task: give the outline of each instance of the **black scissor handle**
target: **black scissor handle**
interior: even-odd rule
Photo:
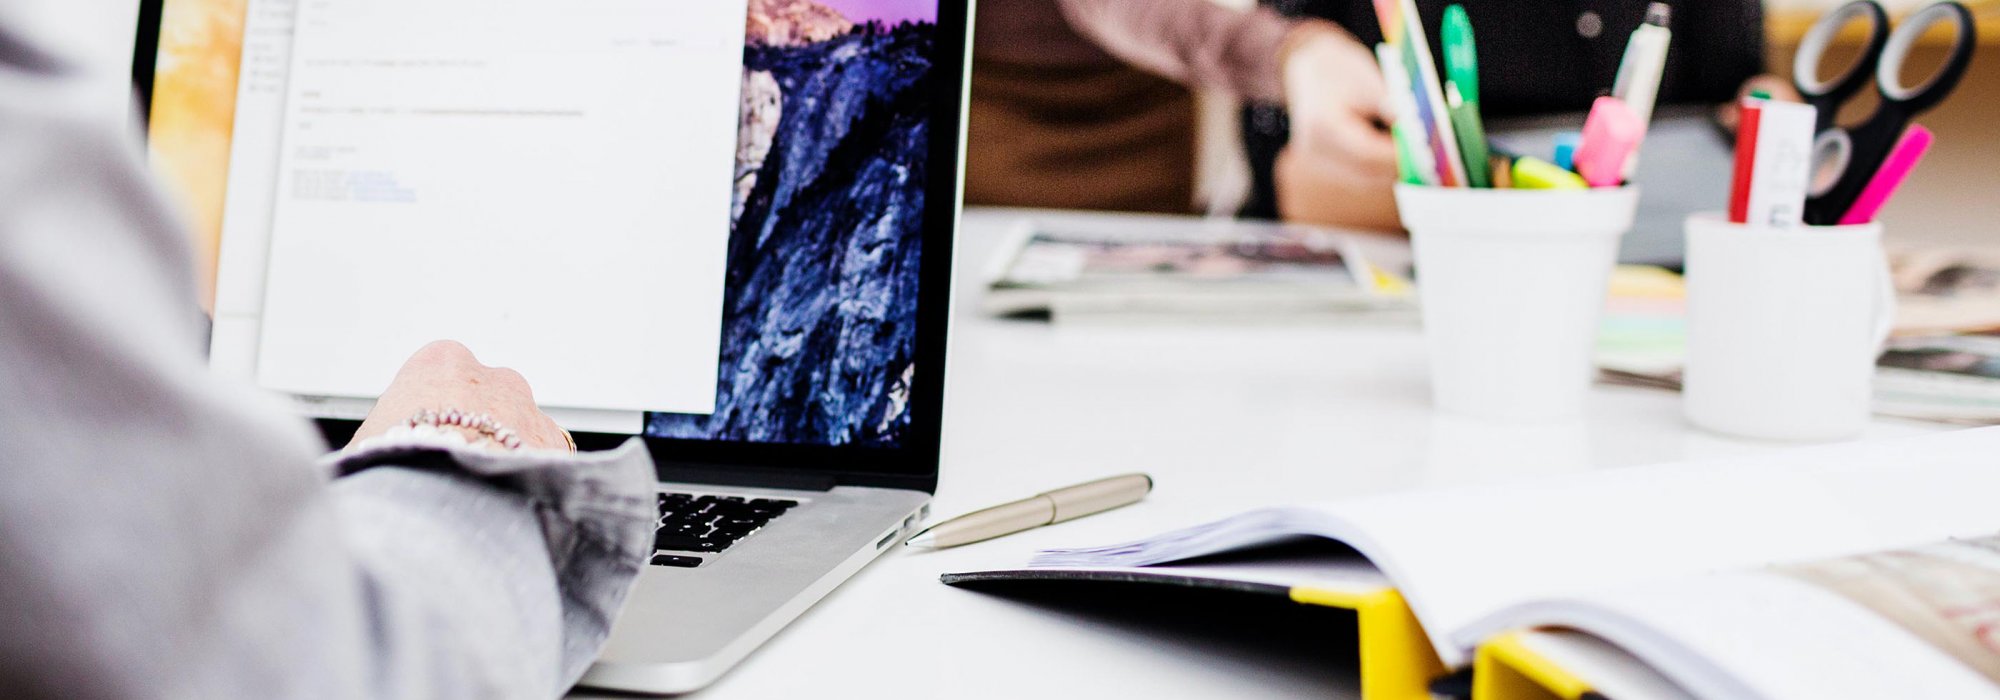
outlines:
[[[1878,72],[1879,62],[1890,33],[1890,24],[1886,10],[1876,0],[1853,0],[1823,15],[1804,35],[1794,60],[1793,72],[1795,85],[1807,102],[1818,107],[1817,130],[1823,131],[1832,126],[1839,106],[1857,94]],[[1866,43],[1854,63],[1839,75],[1829,78],[1821,76],[1827,52],[1847,25],[1864,18],[1869,26]]]
[[[1876,79],[1886,104],[1897,104],[1906,119],[1935,106],[1954,89],[1969,67],[1972,54],[1978,42],[1976,22],[1973,13],[1960,2],[1947,1],[1931,4],[1912,14],[1897,27],[1884,47],[1876,71]],[[1925,80],[1913,86],[1903,85],[1901,78],[1904,63],[1922,37],[1932,26],[1948,20],[1955,23],[1955,35],[1951,52],[1940,68]]]

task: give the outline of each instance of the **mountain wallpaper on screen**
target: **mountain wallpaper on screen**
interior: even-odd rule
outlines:
[[[928,115],[934,23],[903,17],[893,23],[849,16],[811,0],[750,0],[735,189],[717,400],[712,416],[649,413],[646,432],[653,436],[812,444],[896,446],[909,428],[908,397],[914,362],[918,277],[929,133]]]

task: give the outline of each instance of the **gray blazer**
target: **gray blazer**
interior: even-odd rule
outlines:
[[[598,455],[453,453],[449,448],[409,444],[329,457],[309,426],[267,395],[217,379],[205,367],[190,247],[146,177],[128,123],[95,111],[78,63],[22,34],[19,14],[0,12],[0,698],[552,697],[562,693],[591,662],[651,546],[651,464],[642,444]]]

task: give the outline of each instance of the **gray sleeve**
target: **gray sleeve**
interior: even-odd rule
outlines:
[[[135,141],[121,115],[94,113],[97,101],[71,63],[18,34],[18,15],[0,11],[0,621],[0,698],[550,697],[585,669],[649,549],[651,463],[641,445],[598,455],[456,453],[422,446],[385,447],[316,465],[323,448],[306,424],[270,396],[216,379],[205,367],[188,243],[143,175]]]

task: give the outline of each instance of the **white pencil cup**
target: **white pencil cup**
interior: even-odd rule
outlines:
[[[1581,417],[1594,370],[1592,358],[1599,319],[1620,239],[1631,228],[1638,200],[1637,188],[1569,190],[1471,189],[1398,185],[1396,193],[1402,223],[1411,232],[1435,404],[1443,412],[1511,421],[1555,421]]]
[[[1717,433],[1776,440],[1838,440],[1863,431],[1870,417],[1875,361],[1893,325],[1894,291],[1882,246],[1880,224],[1779,229],[1733,224],[1717,214],[1696,214],[1686,222],[1688,313],[1688,347],[1684,383],[1684,410],[1690,422]]]

